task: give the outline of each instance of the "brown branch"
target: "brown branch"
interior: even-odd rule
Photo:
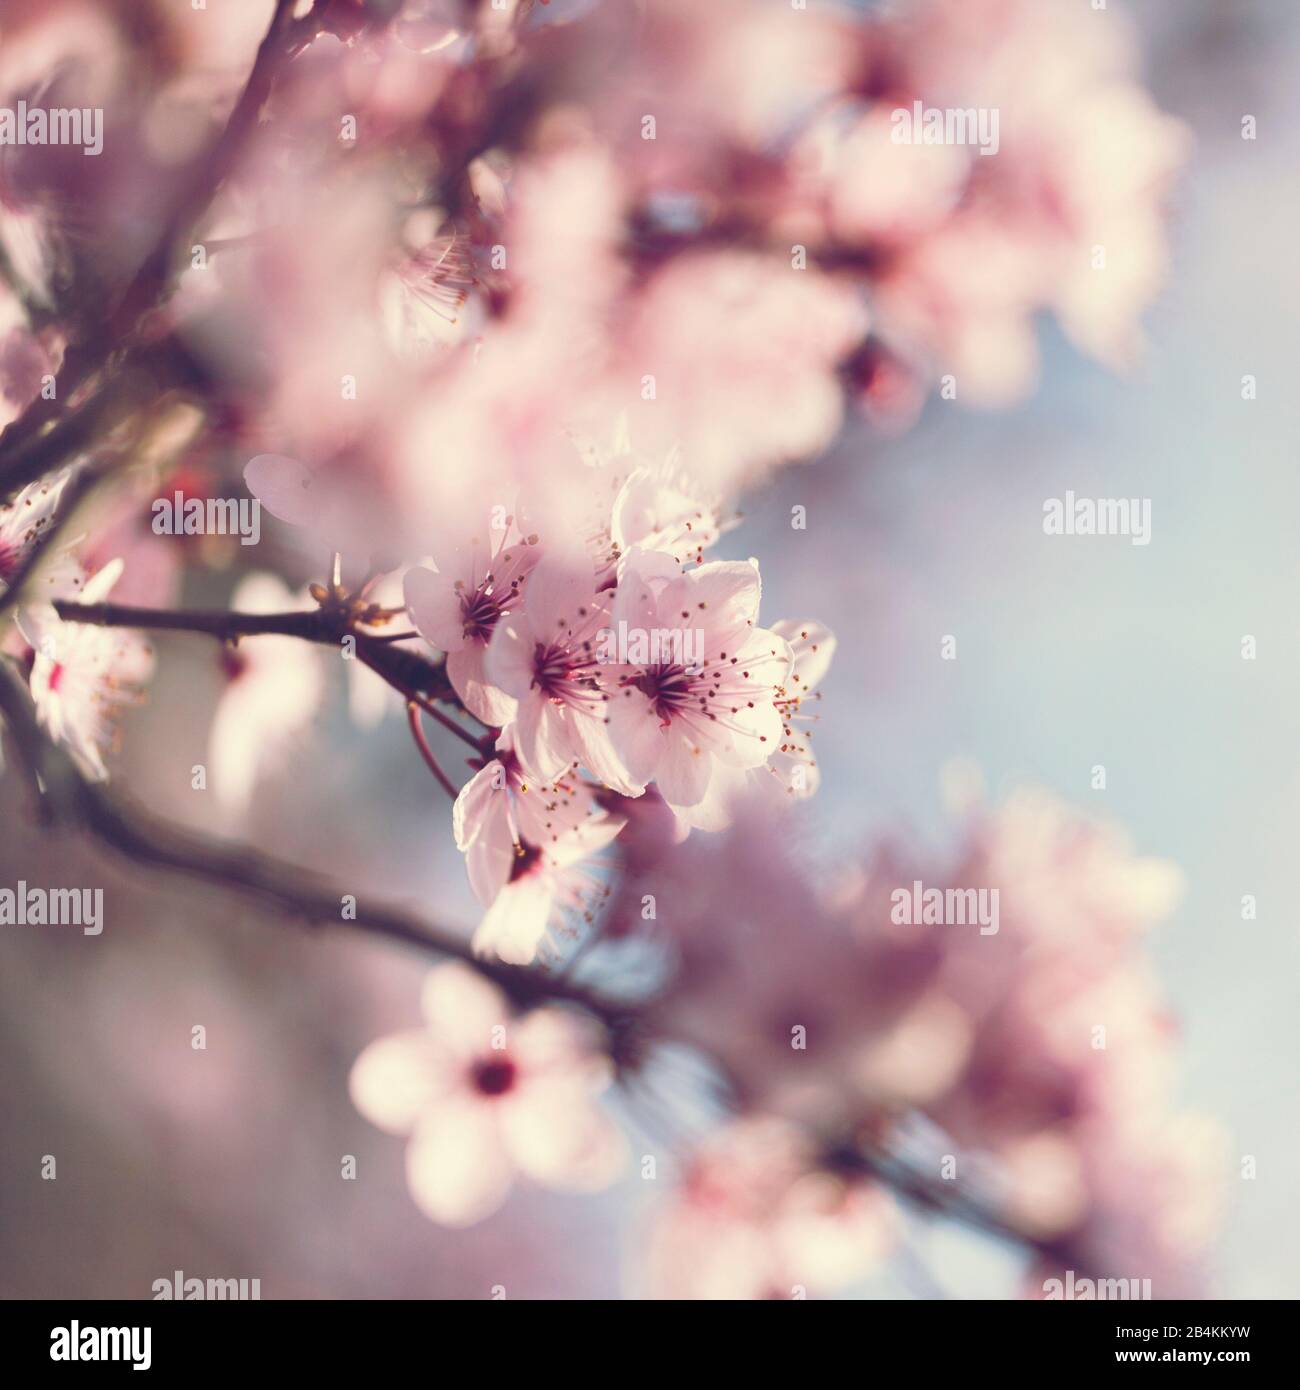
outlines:
[[[341,648],[345,637],[355,641],[357,657],[406,698],[417,698],[433,713],[430,699],[456,703],[456,697],[442,664],[431,661],[418,652],[405,649],[372,634],[353,630],[346,610],[324,607],[313,610],[265,614],[245,613],[224,610],[178,611],[108,603],[88,604],[57,598],[53,606],[62,620],[111,627],[127,627],[144,630],[187,632],[232,642],[260,635],[283,635]],[[468,738],[453,722],[447,725]],[[439,710],[435,717],[446,720]]]
[[[388,904],[368,904],[364,894],[356,895],[356,918],[343,918],[344,891],[319,874],[244,846],[176,826],[113,794],[102,784],[86,779],[65,751],[48,740],[38,726],[30,700],[13,662],[0,661],[0,709],[52,822],[81,829],[134,864],[155,867],[235,890],[308,926],[341,925],[392,939],[428,952],[462,959],[499,985],[520,1008],[551,1000],[576,1004],[612,1025],[629,1013],[625,1006],[602,998],[563,977],[473,956],[467,941],[455,932]]]
[[[108,603],[86,604],[72,600],[56,599],[53,606],[63,620],[99,626],[190,632],[229,641],[245,636],[275,634],[334,644],[340,635],[324,609],[264,614],[220,610],[198,611],[177,611]]]
[[[421,705],[412,699],[407,705],[408,723],[415,743],[425,763],[443,788],[454,802],[458,796],[457,789],[439,765],[425,737],[421,722]]]

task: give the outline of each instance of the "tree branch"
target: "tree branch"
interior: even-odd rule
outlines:
[[[576,1004],[612,1025],[627,1015],[628,1007],[600,997],[564,977],[474,956],[466,940],[452,931],[388,904],[368,904],[364,894],[356,894],[356,918],[343,918],[344,890],[312,871],[240,845],[181,828],[109,793],[103,784],[87,780],[64,750],[50,742],[40,730],[28,695],[12,662],[0,659],[0,710],[53,823],[78,827],[135,864],[159,868],[240,892],[309,926],[340,925],[382,936],[428,952],[461,959],[495,982],[521,1008],[552,1000]]]
[[[188,632],[232,642],[260,635],[283,635],[341,648],[345,637],[355,640],[357,656],[403,696],[458,703],[442,664],[431,661],[418,652],[402,648],[381,637],[355,630],[347,610],[324,607],[312,610],[266,614],[245,613],[223,610],[177,611],[108,603],[88,604],[57,598],[52,606],[64,621],[146,630]]]

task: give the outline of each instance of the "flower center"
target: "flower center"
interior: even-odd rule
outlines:
[[[474,1067],[472,1077],[476,1089],[482,1094],[488,1096],[499,1096],[509,1091],[514,1084],[517,1070],[514,1063],[507,1059],[502,1058],[477,1062]]]
[[[488,641],[504,609],[493,596],[480,589],[471,596],[462,598],[462,614],[463,634],[467,640]]]
[[[674,715],[684,711],[693,698],[692,687],[696,678],[681,665],[662,665],[646,669],[633,682],[634,686],[652,702],[662,722],[667,724]]]
[[[248,665],[248,660],[237,648],[229,644],[224,644],[221,650],[220,661],[221,669],[228,680],[234,681],[244,674]]]
[[[600,696],[592,682],[597,666],[589,641],[576,649],[537,642],[534,649],[532,685],[553,701],[572,705],[599,702]]]

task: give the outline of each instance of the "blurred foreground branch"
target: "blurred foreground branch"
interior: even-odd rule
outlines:
[[[318,874],[244,846],[176,826],[119,797],[84,776],[67,753],[46,738],[39,727],[27,691],[12,661],[0,661],[0,709],[18,752],[35,785],[49,823],[80,829],[138,865],[160,868],[238,891],[309,926],[337,924],[383,936],[423,950],[464,960],[499,985],[520,1008],[549,999],[577,1004],[610,1023],[625,1011],[558,976],[475,957],[466,940],[449,929],[387,904],[366,905],[359,895],[347,895]],[[345,895],[356,898],[355,917],[343,917]]]
[[[256,129],[282,63],[314,38],[319,25],[310,15],[294,20],[295,0],[278,0],[247,81],[219,137],[189,170],[153,246],[113,308],[67,349],[52,397],[39,396],[0,436],[0,502],[76,455],[141,404],[138,379],[129,371],[131,342],[139,339],[149,315],[170,297],[182,251],[189,247],[193,230],[236,165],[246,144]],[[59,415],[96,376],[101,380],[69,415]]]

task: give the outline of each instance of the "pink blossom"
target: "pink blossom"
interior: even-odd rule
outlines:
[[[502,727],[515,716],[515,699],[492,684],[486,669],[487,648],[501,619],[520,604],[524,583],[541,556],[535,536],[518,537],[509,519],[504,525],[442,548],[434,557],[437,569],[417,567],[407,573],[403,590],[413,625],[432,646],[446,653],[447,671],[455,690],[471,713],[492,727]]]
[[[585,555],[569,561],[553,555],[543,558],[530,575],[522,602],[498,622],[488,648],[486,671],[491,684],[518,702],[512,727],[515,751],[521,764],[534,778],[551,782],[579,763],[606,785],[628,796],[638,796],[645,784],[631,779],[613,749],[607,727],[606,705],[610,695],[601,680],[600,639],[611,617],[607,598],[595,593],[595,578]]]
[[[70,475],[66,470],[29,485],[18,492],[11,502],[0,505],[0,595],[5,591],[24,566],[57,512],[60,499]],[[58,556],[43,555],[41,562],[47,592],[52,596],[69,596],[84,575],[65,550],[61,549]]]
[[[623,357],[630,386],[648,374],[654,377],[653,405],[641,405],[632,419],[633,433],[649,447],[678,442],[702,484],[724,494],[757,479],[773,466],[805,458],[828,446],[840,426],[843,396],[836,373],[839,363],[866,334],[864,303],[851,287],[812,268],[794,269],[789,256],[779,258],[738,251],[688,254],[673,261],[647,284],[626,331]]]
[[[616,1176],[624,1158],[624,1143],[615,1126],[598,1110],[595,1098],[608,1084],[612,1073],[591,1032],[575,1015],[547,1008],[515,1020],[501,992],[463,964],[453,963],[431,971],[421,996],[425,1027],[372,1042],[355,1062],[350,1079],[351,1097],[363,1115],[388,1133],[410,1136],[405,1161],[411,1195],[427,1217],[447,1226],[467,1226],[490,1215],[505,1198],[517,1174],[560,1190],[590,1191],[604,1187]]]
[[[776,702],[793,660],[786,640],[757,626],[760,586],[757,562],[712,562],[680,573],[671,557],[635,552],[630,556],[610,614],[613,624],[631,631],[688,635],[698,646],[694,661],[673,660],[671,651],[647,662],[611,665],[610,735],[633,779],[656,782],[663,799],[677,810],[696,807],[706,800],[716,765],[740,769],[760,766],[781,743],[782,722]]]
[[[848,1182],[818,1170],[812,1144],[795,1126],[757,1115],[715,1131],[690,1158],[679,1190],[655,1215],[646,1250],[648,1291],[653,1297],[708,1299],[788,1299],[835,1292],[870,1273],[889,1253],[900,1221],[891,1200],[881,1188],[862,1180]]]
[[[121,707],[138,699],[139,689],[152,672],[153,658],[149,646],[134,632],[63,620],[46,604],[35,604],[22,611],[20,625],[35,654],[29,683],[38,719],[54,741],[64,744],[87,776],[100,781],[109,777],[102,755],[112,741]],[[121,561],[112,562],[75,585],[81,600],[91,604],[104,601],[121,571]]]
[[[476,937],[476,947],[517,964],[531,961],[544,941],[552,908],[575,905],[573,867],[608,845],[618,834],[625,820],[599,806],[594,787],[571,773],[547,784],[525,775],[513,750],[510,731],[498,743],[499,756],[486,764],[462,789],[453,808],[453,830],[458,848],[464,853],[471,886],[482,905],[490,910]]]

